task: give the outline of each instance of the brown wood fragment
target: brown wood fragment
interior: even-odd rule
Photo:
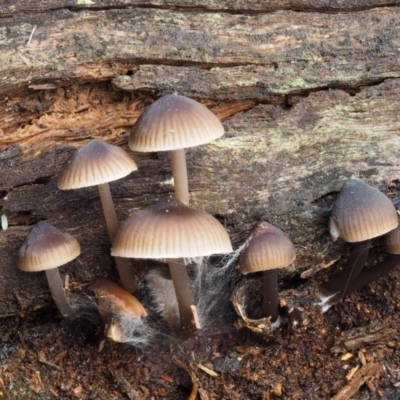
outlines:
[[[376,377],[379,372],[381,368],[379,364],[368,364],[356,372],[349,383],[342,388],[340,392],[335,395],[331,400],[347,400],[351,399],[354,394],[358,392],[362,385],[368,381]]]
[[[109,370],[111,374],[114,378],[123,393],[125,393],[130,400],[139,400],[142,398],[141,397],[137,391],[132,388],[132,387],[128,381],[124,376],[121,370],[114,370],[110,368],[109,369]]]
[[[335,345],[331,350],[332,353],[338,353],[343,351],[343,349],[350,351],[359,348],[365,344],[372,343],[384,343],[395,337],[397,334],[397,330],[388,326],[383,321],[377,321],[366,326],[355,328],[345,332]]]

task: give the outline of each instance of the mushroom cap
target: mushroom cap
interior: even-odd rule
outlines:
[[[329,230],[332,241],[336,241],[339,236],[347,242],[359,242],[380,236],[394,229],[398,226],[398,219],[396,210],[390,199],[377,189],[358,179],[351,179],[344,184],[337,198],[332,210],[329,222]]]
[[[278,228],[266,222],[261,222],[251,235],[247,245],[240,256],[238,268],[244,275],[255,272],[283,268],[289,266],[295,259],[296,255],[294,245],[291,240],[287,237],[285,233]]]
[[[400,224],[399,226],[393,230],[387,233],[384,237],[384,242],[386,251],[391,254],[396,254],[394,255],[400,254]]]
[[[136,317],[147,316],[147,312],[143,306],[135,297],[112,281],[105,278],[101,278],[97,278],[90,284],[89,289],[93,291],[98,298],[99,310],[103,318],[112,317],[115,312],[122,314],[128,317]]]
[[[224,133],[224,129],[217,116],[206,107],[200,103],[184,96],[173,94],[162,97],[153,103],[139,118],[133,127],[129,140],[129,147],[135,151],[146,152],[175,150],[199,145],[207,143],[221,137]]]
[[[175,198],[165,198],[160,200],[151,209],[134,214],[125,221],[121,226],[114,241],[111,255],[119,257],[142,258],[153,258],[157,259],[170,258],[183,258],[207,256],[212,254],[232,252],[232,247],[229,237],[223,226],[213,217],[205,212],[196,210],[185,205]]]
[[[18,265],[21,270],[31,272],[48,270],[56,268],[69,262],[76,258],[80,253],[80,246],[77,240],[71,235],[58,229],[46,222],[41,221],[37,223],[31,230],[19,251],[18,258]]]
[[[122,178],[138,168],[136,163],[123,149],[98,139],[91,141],[76,151],[64,164],[58,177],[58,187],[63,190],[80,188],[102,184]]]

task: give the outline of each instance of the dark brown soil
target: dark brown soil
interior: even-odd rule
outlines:
[[[233,324],[235,317],[233,313],[226,312],[218,317],[215,332],[210,329],[195,338],[182,342],[175,338],[155,315],[150,317],[150,323],[159,330],[155,340],[147,348],[137,348],[127,344],[117,344],[106,341],[102,347],[103,334],[100,322],[95,318],[70,322],[62,318],[54,308],[49,297],[48,306],[13,317],[1,319],[0,334],[0,398],[9,399],[182,399],[307,399],[329,399],[356,380],[357,372],[352,368],[376,364],[378,372],[369,377],[354,396],[336,397],[343,399],[400,399],[400,342],[398,334],[377,342],[371,337],[351,350],[346,349],[342,342],[344,332],[356,327],[364,327],[377,321],[385,328],[400,329],[398,314],[400,307],[400,271],[396,270],[388,276],[350,296],[324,314],[315,306],[306,307],[304,319],[297,326],[290,326],[275,332],[273,338],[267,341],[247,331],[238,331]],[[346,377],[351,372],[355,374],[349,383]]]

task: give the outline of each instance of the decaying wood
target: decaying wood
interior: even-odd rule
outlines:
[[[223,138],[211,144],[187,150],[192,205],[215,215],[226,225],[236,247],[242,242],[250,228],[263,218],[283,229],[297,245],[298,258],[287,274],[309,270],[341,256],[344,248],[329,241],[326,226],[330,206],[344,181],[351,177],[359,177],[381,189],[396,203],[399,199],[399,164],[400,52],[399,7],[392,1],[304,1],[266,2],[234,0],[208,1],[141,2],[124,0],[99,2],[46,0],[41,2],[27,1],[18,6],[0,0],[0,213],[7,216],[10,228],[0,233],[0,315],[17,313],[48,298],[48,291],[41,274],[22,273],[16,267],[16,254],[31,226],[42,219],[77,236],[83,250],[78,260],[63,268],[62,273],[69,273],[72,287],[90,282],[95,276],[113,274],[108,240],[96,188],[62,192],[56,186],[57,173],[71,152],[93,138],[102,138],[127,149],[129,128],[148,105],[161,95],[175,91],[200,100],[223,120],[227,132]],[[110,185],[121,221],[133,212],[151,205],[158,198],[172,193],[168,155],[160,154],[133,154],[139,165],[139,171]]]
[[[331,399],[334,400],[348,400],[352,398],[358,391],[363,384],[370,380],[374,379],[379,373],[381,369],[380,365],[376,363],[371,363],[364,366],[356,372],[349,383],[345,386],[344,386],[342,390]]]
[[[331,350],[334,353],[339,353],[345,350],[349,351],[357,349],[366,344],[373,343],[385,343],[394,338],[397,334],[397,330],[389,326],[382,321],[377,321],[367,326],[354,328],[348,331],[344,332],[342,336]]]

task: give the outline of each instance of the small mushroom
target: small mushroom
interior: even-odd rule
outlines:
[[[70,304],[66,295],[59,272],[58,267],[71,261],[77,257],[80,253],[80,246],[77,240],[70,234],[63,232],[46,222],[39,222],[33,227],[19,251],[18,260],[18,265],[21,270],[29,272],[41,271],[45,271],[51,293],[56,304],[62,315],[68,318],[73,319],[77,318],[78,314]]]
[[[148,315],[142,304],[132,295],[117,284],[109,279],[98,277],[89,285],[89,289],[96,294],[98,301],[98,308],[103,320],[107,321],[108,319],[117,315],[122,315],[134,318]]]
[[[180,330],[183,338],[191,335],[194,329],[193,312],[194,300],[186,267],[183,258],[200,257],[231,252],[232,248],[228,234],[220,223],[213,217],[207,213],[190,208],[177,199],[171,198],[160,199],[150,210],[138,212],[127,219],[121,226],[115,239],[112,250],[112,255],[120,257],[166,259],[169,267],[176,294],[180,317]]]
[[[137,170],[137,166],[133,159],[122,149],[116,146],[107,143],[101,140],[95,139],[86,144],[74,153],[64,164],[58,177],[58,187],[63,190],[87,187],[97,185],[99,192],[107,227],[110,239],[112,244],[119,225],[109,186],[109,182],[122,178],[129,174],[133,171]],[[129,260],[115,258],[116,264],[123,287],[132,293],[136,288],[136,281],[130,266]]]
[[[224,128],[216,115],[203,105],[184,96],[173,94],[162,97],[153,103],[139,118],[133,127],[129,141],[129,146],[132,150],[141,152],[170,151],[172,171],[174,182],[175,194],[176,198],[189,205],[189,195],[186,160],[185,155],[185,148],[207,143],[221,137],[224,133]]]
[[[295,248],[291,240],[278,228],[266,222],[261,222],[252,233],[239,259],[238,268],[244,275],[251,273],[263,271],[263,290],[262,317],[271,317],[272,322],[276,321],[279,316],[278,281],[278,269],[287,267],[296,259]]]
[[[124,342],[129,340],[129,335],[125,330],[126,321],[131,321],[134,319],[147,316],[147,312],[141,303],[135,297],[112,281],[105,278],[98,277],[89,285],[89,289],[95,293],[97,297],[99,313],[106,325],[106,336],[111,340],[115,342]]]
[[[322,287],[323,292],[328,294],[322,300],[324,308],[342,299],[348,287],[364,267],[369,251],[371,244],[371,239],[382,235],[394,229],[398,226],[398,220],[395,208],[391,201],[382,192],[360,180],[353,179],[348,181],[344,184],[332,210],[329,222],[329,230],[332,241],[336,241],[340,237],[347,242],[354,243],[353,250],[353,254],[345,265],[342,272],[331,277]]]

